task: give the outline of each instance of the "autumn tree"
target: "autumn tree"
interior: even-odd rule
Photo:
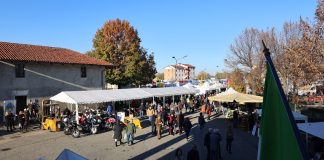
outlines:
[[[315,26],[305,20],[300,18],[299,22],[292,23],[292,22],[284,24],[283,44],[284,48],[284,53],[281,58],[283,62],[282,65],[284,70],[285,71],[281,70],[282,73],[286,72],[286,77],[291,83],[293,87],[295,93],[297,93],[298,87],[309,84],[321,78],[321,74],[319,70],[319,66],[322,61],[323,63],[323,48],[322,48],[320,35]]]
[[[229,77],[229,73],[227,72],[217,72],[215,76],[217,80],[218,79],[225,79]]]
[[[159,80],[164,80],[164,73],[158,73],[154,76]]]
[[[201,80],[205,80],[211,77],[210,76],[206,71],[200,71],[198,74],[197,79]]]
[[[106,81],[110,83],[115,84],[122,86],[129,85],[129,84],[140,85],[150,83],[155,76],[156,71],[154,57],[153,53],[148,55],[146,50],[141,47],[140,44],[141,40],[138,35],[137,30],[132,27],[128,21],[124,20],[117,19],[107,21],[102,28],[98,29],[93,40],[93,50],[87,53],[92,56],[105,60],[113,64],[116,67],[112,68],[106,69]]]
[[[240,69],[236,68],[235,70],[234,68],[234,71],[230,73],[229,78],[230,82],[229,86],[231,87],[237,91],[243,93],[245,92],[246,85],[245,82],[245,77],[243,73]]]
[[[274,51],[273,49],[279,49],[277,45],[278,44],[276,36],[276,32],[274,28],[272,28],[266,31],[259,30],[254,28],[246,29],[238,36],[230,46],[230,52],[225,60],[225,64],[231,68],[237,68],[241,70],[242,73],[246,75],[246,79],[254,94],[258,93],[262,93],[262,89],[264,76],[265,66],[265,59],[262,53],[263,48],[261,42],[262,39],[268,44],[270,44],[270,48]]]
[[[275,28],[268,29],[264,31],[253,28],[246,28],[234,41],[230,46],[230,52],[225,60],[226,65],[231,68],[239,68],[244,74],[249,85],[252,89],[253,93],[261,93],[264,79],[265,67],[265,59],[262,52],[263,48],[261,41],[264,40],[270,50],[272,58],[278,72],[279,77],[286,91],[288,91],[289,86],[293,86],[294,91],[296,92],[300,86],[308,84],[323,78],[323,75],[319,69],[320,64],[324,62],[324,0],[318,0],[318,4],[315,13],[315,23],[302,18],[297,22],[288,22],[284,23],[282,32],[277,32]]]

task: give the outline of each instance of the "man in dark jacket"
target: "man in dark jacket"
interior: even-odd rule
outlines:
[[[192,125],[188,117],[186,117],[183,124],[184,130],[186,135],[186,139],[189,140],[189,137],[190,131],[192,127]]]
[[[203,129],[205,124],[205,120],[203,115],[200,111],[200,114],[198,118],[198,123],[201,131]]]
[[[5,117],[7,132],[11,131],[10,132],[14,131],[12,129],[12,119],[11,121],[12,117],[12,114],[8,112],[5,113]]]
[[[198,152],[197,148],[195,144],[191,147],[193,148],[188,152],[187,156],[187,160],[199,160],[199,150]]]
[[[155,123],[156,119],[156,115],[154,113],[151,117],[151,122],[150,120],[151,124],[151,133],[152,135],[156,135],[156,127]]]
[[[177,122],[179,127],[179,134],[182,134],[183,128],[184,116],[180,110],[180,113],[177,118]]]
[[[123,127],[119,120],[118,119],[115,125],[113,131],[114,129],[114,133],[113,137],[115,142],[115,147],[117,147],[117,142],[119,141],[121,146],[121,144],[123,144],[121,140],[122,138],[122,133]]]

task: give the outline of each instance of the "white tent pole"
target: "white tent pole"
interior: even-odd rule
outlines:
[[[174,95],[172,96],[173,100],[173,104],[174,102]]]
[[[163,98],[163,107],[165,107],[165,95]]]
[[[111,103],[113,104],[111,104],[113,108],[113,113],[117,112],[116,111],[115,105],[115,101],[113,102]]]
[[[79,114],[78,116],[79,110],[77,102],[75,105],[76,105],[76,121],[78,125],[79,123]]]

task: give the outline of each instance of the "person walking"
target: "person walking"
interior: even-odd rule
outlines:
[[[9,111],[9,128],[11,128],[11,131],[15,130],[15,115],[11,112],[13,111]]]
[[[208,104],[207,107],[206,111],[207,113],[207,118],[209,121],[211,116],[212,110],[212,108],[210,104]]]
[[[152,122],[156,122],[155,121],[155,118],[154,120],[154,121],[153,121],[154,111],[152,107],[153,106],[148,106],[150,107],[146,110],[148,111],[146,112],[150,122],[151,126],[152,127]],[[151,132],[153,135],[153,128],[152,128]]]
[[[121,140],[122,138],[122,132],[123,128],[120,121],[118,120],[117,120],[115,125],[114,126],[114,130],[113,128],[114,133],[113,136],[115,143],[115,147],[117,147],[117,143],[119,140],[121,146],[123,144]]]
[[[174,160],[184,160],[183,154],[181,148],[179,148],[176,150],[176,154]]]
[[[177,119],[178,123],[177,121],[179,128],[179,135],[181,135],[183,130],[183,129],[184,115],[183,115],[181,111],[180,110],[180,114],[178,116],[179,118]]]
[[[145,106],[143,103],[143,101],[140,105],[139,110],[140,108],[140,116],[142,120],[144,118]]]
[[[29,112],[26,108],[24,112],[25,118],[24,127],[26,128],[24,128],[27,133],[29,119],[30,117]]]
[[[19,122],[19,128],[21,132],[23,132],[25,121],[25,115],[23,111],[20,111],[18,116]]]
[[[226,136],[226,151],[231,154],[231,145],[234,138],[232,137],[234,137],[233,134],[233,130],[231,125],[228,125]]]
[[[169,113],[168,118],[169,133],[169,135],[174,135],[173,131],[173,127],[174,117],[172,113]]]
[[[203,131],[203,129],[205,125],[205,120],[203,115],[201,111],[198,118],[198,123],[201,131],[202,129]]]
[[[162,123],[162,126],[165,126],[167,121],[166,110],[165,108],[162,108],[162,110],[160,114]]]
[[[161,117],[159,114],[155,122],[157,132],[158,140],[162,139],[161,138],[162,123]]]
[[[207,160],[211,159],[210,158],[210,145],[211,141],[210,140],[210,136],[213,130],[212,128],[209,128],[207,133],[206,134],[204,138],[204,145],[206,146],[207,150]]]
[[[192,149],[188,152],[187,156],[187,160],[199,160],[199,151],[197,150],[197,146],[194,144],[193,143]]]
[[[234,128],[237,128],[238,126],[238,111],[236,108],[233,112],[233,124]]]
[[[201,107],[201,112],[203,115],[204,116],[205,116],[206,110],[206,103],[204,103]]]
[[[133,122],[133,119],[131,119],[129,123],[127,125],[126,130],[127,138],[127,142],[129,146],[135,144],[133,143],[134,137],[135,132],[136,134],[136,127]]]
[[[221,141],[221,137],[217,134],[219,131],[218,129],[214,129],[212,133],[210,135],[210,157],[209,155],[210,160],[218,160],[220,157],[220,149],[219,142]]]
[[[254,135],[253,130],[253,128],[255,124],[255,120],[254,116],[252,112],[249,112],[248,117],[248,126],[249,132],[253,135]]]
[[[217,150],[216,154],[217,152],[216,158],[222,159],[221,152],[221,147],[220,142],[222,141],[222,137],[219,131],[219,129],[214,129],[215,132],[217,136],[216,145],[217,143]]]
[[[155,125],[156,120],[156,116],[154,113],[151,117],[151,122],[150,120],[151,126],[151,133],[152,135],[156,135],[156,123]]]
[[[7,110],[5,113],[5,120],[6,124],[7,132],[12,132],[11,117],[9,116],[11,116]]]
[[[184,129],[187,141],[189,140],[189,137],[190,131],[192,127],[192,125],[190,121],[189,117],[186,117],[183,124]]]

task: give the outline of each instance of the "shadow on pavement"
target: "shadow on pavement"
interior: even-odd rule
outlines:
[[[193,144],[197,145],[199,151],[200,159],[205,160],[207,157],[207,150],[204,144],[204,136],[207,132],[209,128],[218,128],[222,136],[221,147],[221,153],[223,160],[248,160],[257,158],[257,148],[258,138],[250,135],[249,133],[239,128],[234,128],[234,140],[232,144],[232,154],[230,154],[225,150],[226,144],[226,133],[227,125],[232,122],[228,119],[220,117],[217,115],[213,115],[210,120],[206,121],[207,122],[203,130],[200,130],[198,126],[192,119],[196,117],[191,117],[191,121],[193,125],[190,135],[191,139],[186,143],[178,148],[181,148],[183,155],[184,159],[188,158],[187,157],[187,153],[191,150]],[[184,134],[181,135],[175,135],[179,136],[171,140],[153,148],[130,159],[133,160],[142,159],[146,159],[155,154],[179,142],[185,138]],[[169,159],[175,159],[175,152],[177,148],[171,148],[170,152],[158,158],[162,160]]]
[[[167,142],[160,145],[145,152],[136,156],[131,158],[131,160],[140,160],[145,159],[151,156],[160,151],[165,149],[170,146],[180,141],[185,138],[184,134],[181,135]]]

